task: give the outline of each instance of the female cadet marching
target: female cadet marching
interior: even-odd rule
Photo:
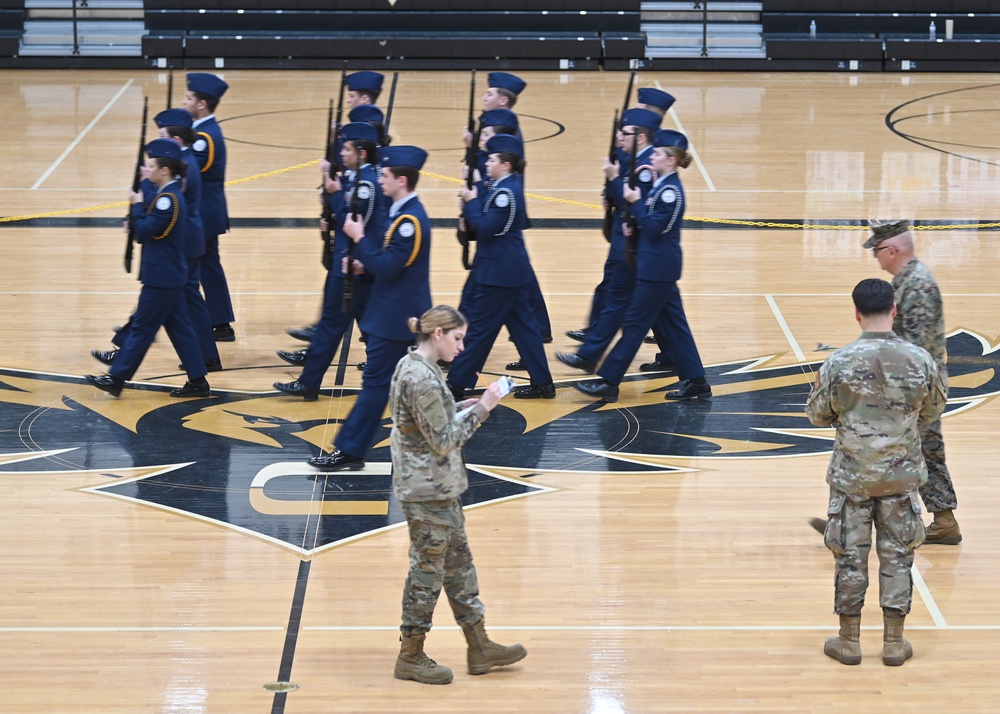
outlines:
[[[484,365],[501,327],[506,325],[531,377],[530,386],[515,391],[515,398],[554,398],[555,390],[546,360],[540,326],[531,308],[529,287],[534,276],[523,238],[523,231],[528,225],[521,176],[523,169],[523,149],[521,141],[515,136],[503,134],[491,137],[487,143],[488,158],[485,170],[492,181],[488,190],[483,184],[461,192],[463,217],[477,235],[477,248],[470,279],[474,284],[469,306],[472,327],[468,336],[469,347],[455,360],[449,371],[449,385],[456,398],[462,398],[465,390],[475,386],[478,373]]]
[[[363,225],[365,236],[375,240],[381,237],[381,228],[377,218],[380,199],[376,172],[371,162],[377,153],[376,143],[378,136],[376,129],[366,122],[351,122],[342,127],[340,158],[346,170],[342,180],[325,177],[324,200],[328,200],[336,226],[330,226],[335,236],[331,248],[334,254],[325,287],[321,319],[315,327],[302,372],[297,380],[289,383],[274,382],[275,389],[290,395],[303,397],[307,402],[316,400],[324,376],[347,328],[353,319],[360,319],[368,284],[341,270],[345,259],[350,255],[354,244],[342,229],[348,215],[356,216]],[[278,356],[292,364],[296,364],[297,353],[279,351]],[[345,290],[351,290],[350,306],[344,304]]]
[[[656,326],[668,343],[681,382],[665,393],[666,400],[682,400],[698,397],[711,397],[711,392],[697,348],[688,326],[677,284],[682,272],[681,229],[684,212],[684,191],[675,169],[690,165],[686,136],[673,130],[659,130],[653,136],[652,166],[659,176],[647,198],[642,200],[639,188],[624,187],[623,196],[631,205],[639,233],[636,257],[636,283],[623,323],[621,337],[596,373],[603,379],[595,382],[577,382],[572,385],[585,394],[612,402],[618,401],[620,383],[650,328]]]
[[[187,315],[183,294],[188,268],[185,256],[185,233],[187,212],[181,181],[188,167],[181,159],[181,147],[172,139],[156,139],[146,146],[148,177],[159,189],[149,202],[145,201],[142,192],[130,193],[132,222],[136,239],[143,245],[139,278],[143,282],[138,304],[125,342],[111,363],[108,373],[100,376],[86,375],[87,380],[96,387],[118,397],[126,381],[132,379],[160,327],[164,326],[187,372],[189,380],[182,388],[171,391],[171,397],[209,396],[210,388],[205,376],[207,372],[197,338]]]
[[[390,388],[390,402],[393,425],[391,436],[393,489],[408,523],[410,539],[410,567],[402,598],[401,649],[393,671],[396,678],[430,684],[446,684],[452,681],[452,670],[433,661],[423,651],[425,636],[432,626],[432,616],[442,588],[468,644],[467,661],[469,674],[484,674],[494,667],[513,664],[527,656],[524,647],[518,644],[507,647],[490,641],[484,626],[484,607],[479,598],[478,582],[465,529],[465,521],[460,496],[468,487],[467,473],[461,449],[502,398],[498,384],[491,384],[480,398],[455,404],[437,362],[450,361],[462,352],[467,326],[464,316],[450,306],[437,306],[408,321],[409,329],[417,335],[418,342],[396,365]]]

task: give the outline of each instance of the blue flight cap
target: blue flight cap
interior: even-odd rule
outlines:
[[[674,130],[661,130],[654,133],[653,138],[653,146],[658,147],[672,147],[681,149],[686,151],[688,147],[688,141],[684,134]]]
[[[646,109],[636,108],[632,108],[625,111],[622,116],[621,122],[621,126],[637,126],[655,131],[661,126],[662,119],[658,114]]]
[[[352,122],[345,125],[341,128],[341,135],[344,141],[355,140],[369,141],[374,143],[378,143],[378,133],[372,125],[366,122]]]
[[[522,80],[515,75],[503,72],[491,72],[488,76],[488,85],[491,87],[505,89],[518,96],[526,86],[526,82]]]
[[[353,91],[363,91],[380,92],[383,84],[384,76],[380,73],[369,71],[359,71],[346,76],[345,78],[348,90]]]
[[[416,146],[388,146],[379,148],[379,164],[384,167],[407,166],[420,170],[427,158],[427,152],[417,147]]]
[[[653,106],[660,108],[665,112],[672,106],[675,101],[674,97],[666,92],[653,88],[640,88],[638,91],[638,103]]]
[[[173,126],[178,126],[187,128],[191,128],[193,124],[193,118],[186,110],[178,108],[172,108],[159,112],[154,119],[157,127],[163,128]]]
[[[227,83],[214,74],[206,73],[187,73],[187,87],[189,91],[196,92],[207,95],[216,99],[221,99],[229,87]]]
[[[148,143],[145,148],[147,155],[151,158],[165,157],[181,160],[181,148],[178,143],[171,139],[159,138]]]
[[[518,137],[511,135],[499,134],[490,138],[486,144],[486,149],[488,153],[509,153],[521,158],[523,158],[524,154],[523,143]]]
[[[363,104],[357,106],[350,110],[348,117],[350,122],[371,122],[376,121],[381,123],[384,122],[384,114],[376,105],[368,104]]]
[[[482,112],[480,119],[480,123],[481,127],[497,126],[506,126],[511,128],[516,132],[519,128],[519,124],[517,116],[514,112],[508,109],[494,109]]]

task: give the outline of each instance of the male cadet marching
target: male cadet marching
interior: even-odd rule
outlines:
[[[140,270],[141,290],[137,307],[124,343],[113,359],[107,374],[98,376],[86,375],[87,380],[96,387],[116,397],[120,395],[125,382],[132,379],[160,327],[164,327],[187,371],[188,381],[183,387],[169,392],[173,397],[205,397],[210,395],[210,387],[205,377],[207,370],[186,310],[183,293],[188,271],[185,250],[186,208],[180,180],[188,170],[181,158],[181,147],[171,139],[156,139],[146,146],[148,177],[158,189],[147,202],[142,192],[130,192],[131,209],[130,214],[136,239],[142,246]]]
[[[344,313],[345,261],[353,247],[353,242],[344,231],[344,223],[349,215],[355,215],[362,224],[368,240],[377,242],[383,235],[377,216],[380,199],[375,169],[372,162],[376,158],[378,133],[374,127],[364,122],[351,122],[342,127],[340,158],[345,169],[343,177],[332,178],[326,174],[323,199],[329,202],[334,224],[328,227],[334,232],[331,266],[325,285],[321,320],[314,327],[309,350],[291,353],[279,350],[277,355],[294,366],[300,362],[304,368],[299,378],[291,383],[273,383],[276,389],[290,395],[303,397],[307,401],[316,401],[325,374],[346,330],[354,319],[360,319],[368,286],[352,280],[351,312]]]
[[[227,152],[224,137],[215,116],[216,107],[228,88],[228,84],[215,75],[207,73],[188,73],[187,78],[187,89],[182,106],[191,114],[196,138],[192,147],[199,166],[202,180],[201,214],[205,237],[205,252],[201,265],[201,281],[213,328],[214,340],[222,342],[235,342],[235,332],[230,324],[235,320],[227,279],[221,261],[218,237],[229,231],[230,225],[224,188],[226,173]]]
[[[634,291],[636,278],[636,264],[634,255],[629,255],[628,242],[624,233],[627,205],[623,193],[629,179],[621,174],[621,164],[613,164],[605,157],[605,174],[608,179],[607,198],[616,208],[612,229],[612,238],[605,272],[606,278],[603,305],[595,320],[585,334],[581,348],[575,353],[556,352],[557,359],[567,365],[593,374],[604,353],[620,329]],[[662,116],[641,107],[625,111],[622,118],[623,148],[628,151],[629,165],[627,174],[635,174],[635,186],[640,192],[640,202],[647,198],[657,177],[650,162],[653,151],[652,135],[659,129]],[[635,166],[631,167],[633,141],[635,146]]]
[[[308,463],[322,471],[356,470],[364,468],[364,458],[380,425],[388,400],[391,379],[396,365],[413,343],[414,336],[408,325],[409,317],[418,317],[431,307],[429,276],[431,229],[430,220],[416,193],[419,172],[427,157],[426,151],[413,146],[391,146],[380,149],[380,174],[379,183],[386,201],[391,201],[388,221],[378,239],[365,238],[364,224],[348,215],[344,223],[344,233],[355,242],[354,257],[355,272],[374,280],[360,327],[368,337],[361,394],[334,440],[334,453],[311,458]]]
[[[885,665],[899,666],[912,656],[912,646],[903,636],[904,619],[911,609],[913,552],[925,538],[917,491],[927,480],[918,425],[938,421],[946,403],[945,388],[934,359],[927,351],[897,336],[891,328],[897,315],[892,286],[880,279],[865,279],[852,292],[856,318],[863,331],[859,339],[831,354],[821,367],[805,408],[809,419],[816,426],[836,426],[836,439],[826,478],[830,488],[829,518],[823,538],[836,559],[835,611],[840,621],[839,635],[826,639],[824,654],[846,665],[860,664],[862,656],[859,642],[861,615],[868,583],[868,558],[872,545],[871,530],[874,522],[879,566],[879,595],[884,624],[882,659]]]

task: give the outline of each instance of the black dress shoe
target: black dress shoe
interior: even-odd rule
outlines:
[[[593,374],[597,367],[595,363],[582,357],[575,353],[569,353],[557,352],[556,356],[559,361],[570,367],[582,370],[589,374]]]
[[[92,356],[100,362],[106,365],[111,365],[117,355],[118,349],[106,351],[92,350],[91,352]]]
[[[205,362],[205,367],[207,372],[218,372],[224,370],[220,359],[216,359],[214,360],[210,360]],[[186,371],[184,363],[178,364],[178,369],[182,371]]]
[[[188,380],[182,388],[175,389],[170,392],[170,396],[179,398],[202,397],[207,397],[211,396],[211,391],[209,383],[203,378],[200,380],[194,381]]]
[[[216,342],[234,342],[236,339],[236,335],[234,329],[228,324],[213,326],[213,337]]]
[[[656,340],[654,336],[652,335],[648,335],[643,338],[643,343],[646,344],[656,344]]]
[[[310,325],[304,328],[290,328],[285,331],[291,337],[297,340],[308,342],[310,342],[314,334],[316,327],[315,325]]]
[[[526,365],[523,359],[519,359],[519,360],[505,364],[506,370],[511,371],[526,371],[527,369]]]
[[[456,402],[464,401],[465,395],[465,389],[454,384],[448,381],[446,383]]]
[[[662,362],[654,360],[655,361],[639,364],[639,371],[644,372],[668,372],[674,370],[674,365],[669,363]]]
[[[542,385],[534,385],[514,390],[514,397],[518,399],[539,399],[537,398],[551,399],[556,396],[556,390],[553,383],[549,383]]]
[[[365,464],[363,458],[347,454],[337,449],[332,454],[315,457],[309,459],[308,464],[323,472],[339,471],[347,469],[352,470],[359,470],[364,468]]]
[[[366,360],[361,362],[357,363],[356,368],[361,371],[365,371],[367,364]]]
[[[290,351],[280,350],[276,351],[277,356],[292,366],[301,367],[305,365],[308,353],[308,349],[302,349],[304,350]]]
[[[707,382],[700,384],[696,384],[689,380],[684,380],[678,384],[675,388],[665,392],[665,399],[673,401],[687,400],[698,397],[702,397],[707,398],[712,396],[711,386]]]
[[[619,387],[601,380],[590,382],[575,382],[571,385],[581,392],[589,396],[600,398],[607,402],[612,403],[617,402],[619,398]]]
[[[542,340],[543,344],[549,344],[553,342],[553,338],[551,334],[546,336],[542,336]]]
[[[565,335],[570,338],[581,343],[586,341],[587,330],[572,330],[566,332]]]
[[[90,384],[110,394],[115,397],[119,397],[124,385],[124,380],[115,378],[110,375],[106,374],[97,376],[91,375],[84,376]]]
[[[293,396],[301,396],[306,401],[317,401],[319,392],[318,389],[310,389],[297,380],[289,383],[285,383],[275,382],[273,385],[275,389],[285,394]]]

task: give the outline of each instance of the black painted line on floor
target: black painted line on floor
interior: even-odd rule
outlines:
[[[293,661],[298,637],[301,625],[301,618],[311,565],[311,561],[305,560],[299,562],[299,567],[286,634],[277,681],[282,682],[290,682]],[[271,714],[283,714],[288,692],[276,692],[273,701]]]

